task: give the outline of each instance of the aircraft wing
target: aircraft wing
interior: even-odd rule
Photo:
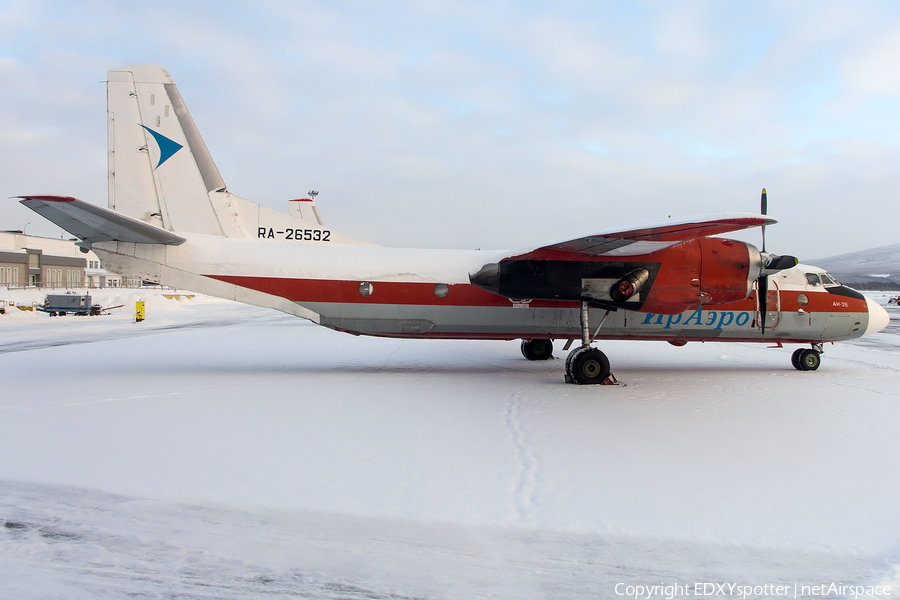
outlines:
[[[676,314],[703,302],[702,293],[710,300],[723,297],[743,299],[759,271],[759,252],[754,263],[749,244],[707,238],[718,234],[771,224],[775,221],[762,214],[730,213],[721,215],[688,218],[637,225],[622,231],[608,231],[513,253],[495,262],[490,262],[469,273],[470,283],[490,292],[509,298],[523,298],[593,302],[600,305],[641,310],[650,302],[648,310],[662,314]],[[667,248],[693,240],[706,241],[693,245],[689,252],[666,252]],[[684,265],[689,256],[690,265]]]
[[[608,231],[540,247],[525,253],[529,254],[551,252],[575,253],[591,256],[607,255],[614,256],[636,256],[651,253],[692,239],[755,227],[774,224],[776,221],[764,215],[748,213],[729,213],[720,215],[700,217],[692,217],[641,224],[624,231]]]
[[[71,197],[57,196],[20,196],[20,203],[26,206],[80,239],[89,243],[111,241],[151,244],[179,245],[186,240],[166,230],[112,211]]]

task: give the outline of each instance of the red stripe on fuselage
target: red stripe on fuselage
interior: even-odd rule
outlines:
[[[361,281],[286,278],[221,275],[206,275],[211,278],[243,287],[285,298],[294,302],[353,303],[368,304],[511,307],[511,300],[469,284],[448,284],[449,292],[443,299],[435,295],[435,283],[372,281],[373,293],[368,296],[361,295],[359,289]],[[577,302],[533,300],[528,304],[532,307],[579,307]]]
[[[442,306],[512,307],[513,303],[510,299],[497,295],[470,284],[448,284],[449,294],[442,298],[435,296],[435,283],[374,281],[372,295],[362,296],[359,291],[360,281],[217,275],[208,275],[210,278],[285,298],[294,302],[310,302]],[[865,301],[831,294],[823,289],[804,291],[780,290],[780,310],[794,312],[803,309],[808,313],[867,313]],[[749,298],[728,304],[703,306],[703,310],[732,311],[756,311],[755,290]],[[579,302],[544,300],[531,300],[527,306],[538,308],[579,308]],[[808,304],[801,306],[797,298],[803,292],[809,299]]]

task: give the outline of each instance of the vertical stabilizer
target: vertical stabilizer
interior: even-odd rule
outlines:
[[[217,235],[224,235],[208,192],[225,189],[225,185],[169,73],[157,65],[137,65],[108,71],[109,207],[130,217],[174,231],[183,231]]]
[[[108,124],[109,208],[128,217],[174,232],[189,232],[233,238],[282,239],[298,243],[313,243],[327,239],[330,245],[357,245],[369,243],[324,227],[311,198],[291,203],[290,215],[235,196],[228,191],[170,74],[157,65],[136,65],[108,71]]]

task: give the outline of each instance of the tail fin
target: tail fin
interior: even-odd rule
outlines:
[[[169,73],[157,65],[138,65],[108,71],[108,114],[109,208],[131,217],[173,231],[185,231],[215,235],[225,235],[209,196],[210,192],[225,190],[225,185]]]
[[[108,126],[109,208],[134,219],[174,232],[189,232],[236,238],[257,238],[260,231],[292,231],[322,224],[317,214],[315,219],[300,211],[290,215],[238,198],[229,192],[170,74],[160,66],[147,64],[108,70]],[[328,238],[338,244],[368,244],[361,240],[331,231]]]

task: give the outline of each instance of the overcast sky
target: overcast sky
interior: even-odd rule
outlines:
[[[105,70],[140,63],[159,63],[171,72],[231,192],[285,211],[288,201],[316,188],[322,218],[332,228],[385,245],[466,248],[505,248],[563,239],[645,220],[730,211],[758,211],[760,188],[769,188],[769,213],[781,222],[768,230],[767,249],[808,259],[900,242],[900,2],[620,2],[264,2],[0,2],[0,229],[21,229],[29,221],[27,233],[59,236],[60,231],[6,196],[42,193],[63,194],[106,205]],[[758,231],[744,238],[758,243]]]

